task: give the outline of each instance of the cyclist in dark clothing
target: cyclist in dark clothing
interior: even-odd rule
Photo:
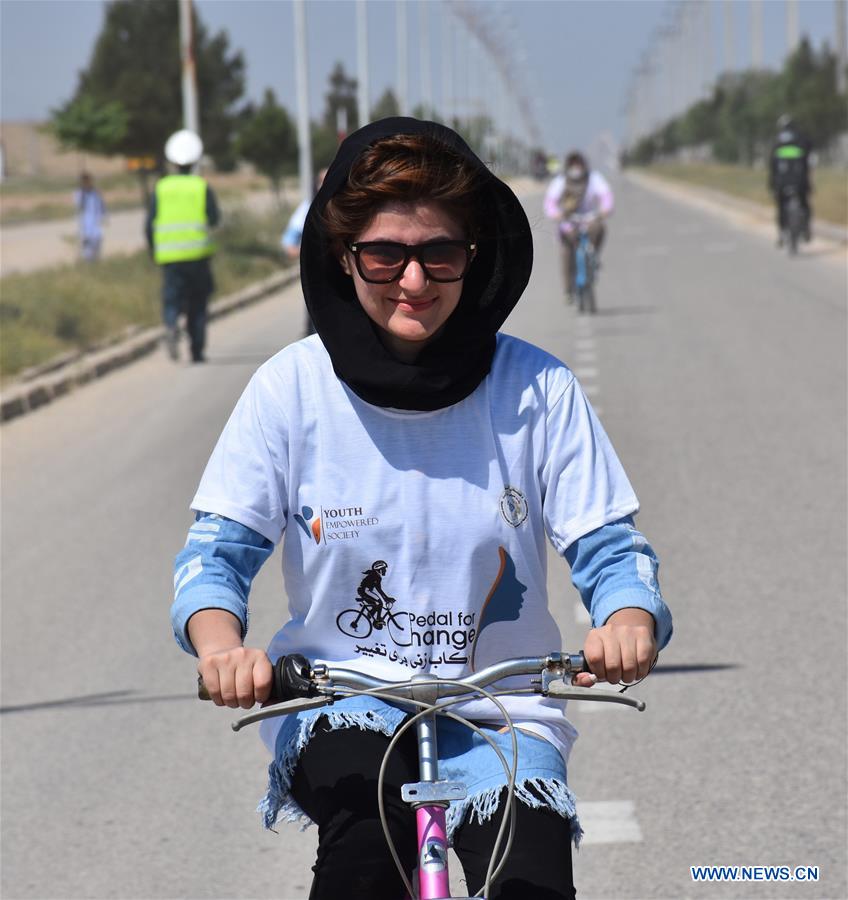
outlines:
[[[782,246],[784,233],[786,229],[786,200],[792,192],[797,194],[805,216],[804,237],[806,241],[810,240],[811,211],[808,197],[811,189],[809,167],[811,148],[810,142],[799,131],[789,115],[783,115],[777,120],[778,134],[771,152],[769,172],[769,188],[775,198],[777,208],[778,246]]]
[[[357,591],[358,599],[369,607],[373,615],[376,627],[382,628],[382,620],[383,602],[389,608],[395,599],[389,596],[381,589],[382,578],[387,572],[387,563],[381,560],[377,560],[372,565],[370,569],[366,571]]]

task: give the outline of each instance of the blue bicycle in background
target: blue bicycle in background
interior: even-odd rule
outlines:
[[[574,225],[577,232],[577,239],[574,252],[574,289],[577,306],[580,313],[588,312],[594,314],[596,310],[596,302],[594,289],[598,266],[597,256],[593,242],[589,234],[589,227],[595,219],[594,215],[577,215],[570,216],[569,221]]]

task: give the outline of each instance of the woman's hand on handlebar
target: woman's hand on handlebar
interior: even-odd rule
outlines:
[[[205,609],[193,614],[188,623],[188,635],[198,655],[198,672],[209,695],[216,705],[247,709],[266,701],[270,695],[273,675],[271,662],[264,650],[242,646],[241,623],[233,614],[221,609]]]
[[[647,611],[637,608],[626,608],[613,613],[602,627],[593,629],[588,633],[584,646],[584,654],[589,668],[598,680],[613,684],[637,682],[648,675],[657,653],[654,631],[654,619]],[[576,676],[575,683],[582,686],[590,686],[591,678],[584,673]]]
[[[216,705],[237,708],[248,709],[267,700],[270,695],[273,675],[272,665],[264,650],[239,645],[229,648],[224,648],[200,657],[198,665],[198,671],[211,698]]]

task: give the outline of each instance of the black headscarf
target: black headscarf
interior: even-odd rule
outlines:
[[[490,370],[496,343],[495,335],[519,299],[529,279],[532,266],[532,236],[527,217],[512,190],[490,172],[456,132],[440,124],[396,116],[372,123],[351,134],[340,146],[306,218],[301,248],[301,281],[306,304],[316,330],[328,352],[335,372],[360,398],[374,405],[410,410],[435,410],[457,403],[473,392]],[[476,256],[464,280],[461,301],[437,338],[425,346],[412,364],[400,361],[380,341],[374,325],[357,300],[352,278],[345,274],[331,252],[330,241],[324,230],[320,214],[330,198],[344,186],[353,163],[366,148],[384,137],[409,134],[429,134],[479,168],[481,175],[485,230],[479,239]]]

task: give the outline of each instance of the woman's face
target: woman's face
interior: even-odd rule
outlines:
[[[422,348],[434,338],[458,305],[462,290],[463,281],[444,283],[429,281],[416,258],[411,259],[399,278],[388,284],[375,284],[364,281],[358,273],[353,254],[345,248],[341,263],[343,268],[353,279],[357,296],[365,312],[380,329],[383,342],[398,358],[408,362],[414,360]],[[406,244],[419,244],[439,240],[465,240],[466,236],[462,227],[437,203],[421,202],[417,203],[389,203],[380,209],[363,232],[356,237],[357,242],[384,240]]]

